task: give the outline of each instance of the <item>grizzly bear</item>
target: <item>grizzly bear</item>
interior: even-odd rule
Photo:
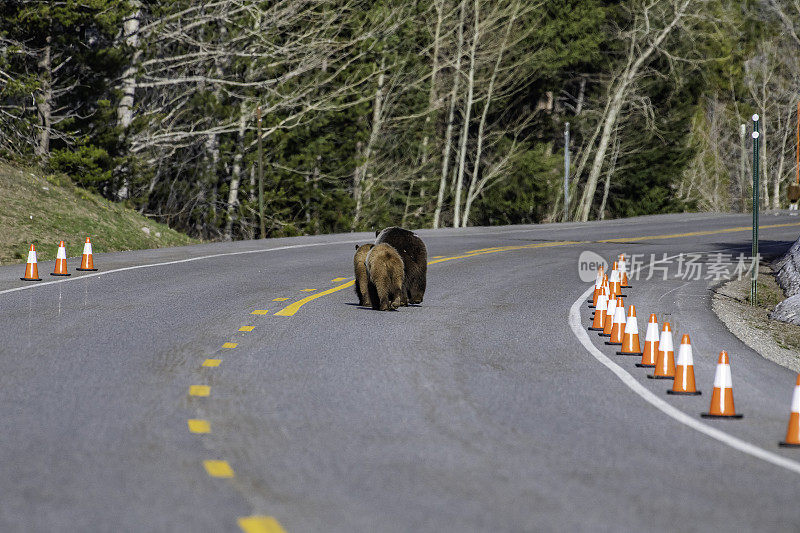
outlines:
[[[366,265],[368,276],[368,288],[371,305],[374,310],[392,310],[402,305],[407,305],[403,292],[404,270],[403,261],[400,255],[391,245],[383,243],[374,246],[367,254]]]
[[[356,244],[355,247],[356,251],[354,257],[355,291],[359,299],[359,306],[371,307],[371,302],[368,289],[368,277],[366,265],[366,259],[369,251],[375,245],[371,244],[360,245]]]
[[[427,250],[421,238],[411,231],[398,227],[388,227],[381,231],[376,231],[376,239],[375,244],[386,243],[394,247],[402,258],[404,266],[404,299],[410,303],[417,304],[422,303],[426,286],[427,258]]]

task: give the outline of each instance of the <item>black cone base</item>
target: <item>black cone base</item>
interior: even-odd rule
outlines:
[[[632,352],[628,352],[616,351],[617,355],[637,356],[641,358],[642,354],[641,352],[637,353]]]
[[[99,270],[95,268],[91,269],[77,268],[74,270],[79,271],[96,271]]]
[[[40,278],[29,278],[21,277],[20,280],[27,281],[42,281],[42,279]]]
[[[636,367],[645,368],[655,368],[656,365],[655,364],[649,365],[651,364],[636,363],[635,365]]]
[[[606,341],[605,344],[608,345],[622,345],[622,342],[614,342]]]
[[[782,442],[779,442],[779,446],[783,447],[794,448],[800,448],[800,444],[794,443],[788,443],[784,441],[780,441]]]
[[[603,329],[604,328],[599,328],[589,327],[588,330],[591,331],[602,331]]]
[[[701,395],[702,393],[701,391],[689,392],[679,391],[667,390],[667,394],[673,395],[677,395],[694,396]]]
[[[743,418],[743,414],[727,415],[713,415],[709,413],[701,413],[701,417],[705,418],[728,419],[739,419]]]
[[[593,309],[594,307],[595,309],[595,305],[589,305],[588,307]]]
[[[659,376],[652,374],[647,375],[648,380],[649,379],[662,379],[667,380],[665,379],[674,380],[674,376]]]
[[[598,335],[605,337],[610,337],[611,335],[612,334],[608,334],[602,333]]]
[[[68,273],[66,274],[54,273],[50,273],[51,276],[62,276],[66,277],[72,275]]]

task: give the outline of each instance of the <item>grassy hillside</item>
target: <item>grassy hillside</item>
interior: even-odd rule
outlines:
[[[58,241],[66,241],[68,257],[81,256],[85,236],[91,237],[94,253],[113,251],[166,247],[199,242],[120,205],[111,202],[77,187],[65,176],[45,175],[34,169],[22,169],[0,161],[0,264],[20,263],[25,261],[29,244],[35,244],[39,260],[55,259]]]

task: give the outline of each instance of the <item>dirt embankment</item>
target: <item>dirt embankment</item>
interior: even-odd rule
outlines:
[[[776,309],[785,304],[784,292],[776,279],[776,273],[786,264],[783,259],[771,264],[762,264],[759,271],[758,284],[758,305],[751,307],[749,300],[751,283],[749,277],[727,282],[717,288],[712,298],[712,308],[719,318],[736,337],[766,358],[800,373],[800,325],[780,321],[771,317]],[[799,311],[800,307],[794,307],[789,310]],[[792,247],[800,250],[797,243]]]

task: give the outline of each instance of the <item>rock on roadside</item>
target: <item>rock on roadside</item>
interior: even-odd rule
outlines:
[[[777,305],[770,315],[770,318],[789,323],[800,325],[800,239],[798,239],[784,256],[776,262],[775,267],[777,271],[776,276],[777,282],[787,297],[786,299]]]

